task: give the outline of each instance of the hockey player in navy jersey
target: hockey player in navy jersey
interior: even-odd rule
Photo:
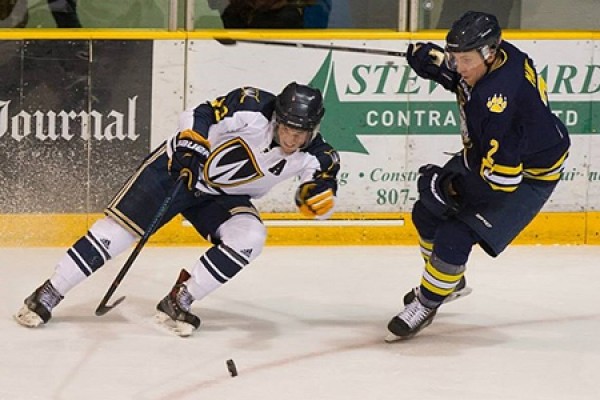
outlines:
[[[92,225],[88,232],[71,247],[57,264],[54,274],[30,295],[14,318],[26,327],[37,327],[49,321],[53,309],[69,291],[99,269],[105,262],[126,250],[142,236],[165,198],[171,192],[177,178],[183,176],[188,190],[180,191],[162,221],[161,226],[181,213],[202,236],[213,244],[188,271],[182,270],[172,290],[157,304],[157,319],[182,336],[189,336],[200,324],[200,319],[190,311],[192,302],[203,298],[230,280],[261,253],[266,237],[266,229],[251,199],[263,196],[276,184],[295,177],[299,178],[299,185],[295,195],[296,204],[304,215],[320,219],[326,218],[332,214],[337,190],[338,154],[320,135],[319,126],[325,111],[321,92],[317,89],[294,82],[287,85],[277,97],[266,91],[250,87],[239,88],[211,102],[204,103],[182,114],[178,132],[150,154],[105,209],[106,216]]]
[[[404,309],[389,322],[387,341],[409,338],[431,323],[438,309],[444,302],[469,292],[464,276],[467,261],[473,246],[478,243],[492,257],[499,255],[539,212],[558,183],[570,145],[567,129],[550,110],[544,80],[537,73],[532,59],[513,45],[503,40],[498,22],[494,15],[470,11],[455,21],[447,35],[445,49],[431,43],[410,44],[407,53],[407,62],[420,77],[435,81],[456,94],[459,107],[463,150],[442,166],[432,164],[421,166],[417,183],[419,195],[412,212],[412,218],[419,234],[421,252],[426,263],[420,284],[404,296]]]

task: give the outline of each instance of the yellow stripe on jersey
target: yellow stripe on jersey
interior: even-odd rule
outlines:
[[[231,209],[229,211],[231,215],[242,214],[251,214],[258,218],[261,222],[263,222],[259,213],[256,209],[252,207],[243,206],[239,206]]]
[[[116,195],[111,200],[104,211],[105,214],[113,218],[120,225],[133,234],[140,237],[144,235],[145,231],[119,210],[119,204],[139,177],[146,169],[151,164],[159,157],[163,155],[166,151],[166,143],[163,143],[151,154],[135,172],[126,182]]]
[[[517,189],[522,180],[522,173],[514,176],[501,175],[496,172],[503,166],[495,165],[493,169],[487,170],[482,169],[482,176],[483,178],[493,190],[508,192],[512,192]]]
[[[210,104],[213,109],[214,114],[216,122],[218,122],[222,120],[229,112],[228,108],[224,103],[226,99],[225,97],[221,97],[212,101]]]
[[[185,139],[189,140],[193,142],[199,143],[206,147],[206,148],[210,149],[210,145],[209,141],[200,134],[192,129],[187,129],[181,132],[180,132],[177,138],[177,140]]]
[[[490,169],[494,172],[506,177],[516,177],[518,176],[522,173],[523,169],[522,163],[516,166],[510,166],[498,164],[493,164]]]
[[[523,166],[520,164],[516,166],[512,166],[496,164],[493,155],[499,150],[499,144],[497,140],[493,139],[489,142],[491,147],[486,156],[487,157],[482,158],[480,173],[481,177],[489,184],[492,189],[497,191],[512,192],[516,190],[522,179]]]
[[[529,63],[529,60],[526,58],[524,62],[524,69],[525,77],[534,87],[538,86],[536,85],[537,83],[536,74],[533,68]]]
[[[547,181],[558,181],[560,178],[563,169],[563,165],[568,156],[568,151],[562,155],[558,161],[551,166],[547,168],[526,168],[523,172],[524,176],[529,179]]]

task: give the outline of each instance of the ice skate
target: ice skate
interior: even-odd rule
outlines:
[[[176,335],[183,337],[187,337],[191,335],[193,331],[199,327],[201,322],[199,318],[190,312],[191,305],[194,300],[192,296],[188,291],[186,286],[183,284],[190,276],[186,270],[182,270],[176,284],[168,295],[161,300],[156,307],[158,312],[155,316],[155,321]]]
[[[466,296],[472,293],[472,288],[467,286],[465,276],[461,277],[461,278],[454,291],[451,293],[444,299],[443,304],[445,304]],[[405,306],[411,303],[417,296],[419,292],[419,287],[414,287],[413,289],[404,295],[403,302]]]
[[[411,338],[424,328],[431,324],[438,310],[426,307],[419,301],[418,297],[415,297],[412,302],[407,305],[403,311],[396,316],[392,318],[388,325],[388,329],[390,333],[385,339],[386,342],[393,342],[399,340],[403,340]]]
[[[49,280],[47,280],[28,297],[26,298],[22,307],[14,316],[15,320],[20,324],[26,327],[34,328],[46,323],[51,319],[51,311],[64,297],[57,291]]]

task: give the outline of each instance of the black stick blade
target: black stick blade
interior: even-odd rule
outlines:
[[[123,296],[118,299],[111,305],[105,304],[100,304],[97,308],[95,312],[96,317],[97,316],[102,316],[125,300],[125,296]]]

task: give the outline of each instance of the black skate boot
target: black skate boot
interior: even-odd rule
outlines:
[[[417,296],[412,302],[406,305],[405,309],[396,316],[393,317],[388,324],[388,329],[391,333],[385,338],[386,342],[391,342],[403,339],[408,339],[414,336],[421,330],[431,324],[437,312],[437,309],[425,307],[419,300]]]
[[[447,303],[457,299],[468,295],[472,292],[472,288],[466,286],[466,279],[463,275],[460,280],[453,292],[448,295],[444,300],[443,303]],[[415,287],[405,294],[403,298],[403,303],[405,306],[411,303],[417,296],[419,292],[419,287]]]
[[[195,315],[189,312],[191,305],[194,300],[183,283],[189,279],[190,274],[183,268],[175,285],[167,296],[162,299],[156,307],[158,312],[155,318],[160,323],[179,336],[186,337],[191,335],[193,331],[200,326],[201,320]]]
[[[47,280],[28,297],[24,300],[24,305],[14,316],[15,320],[20,324],[27,327],[34,328],[46,323],[51,319],[51,311],[64,297],[56,290],[49,280]]]

